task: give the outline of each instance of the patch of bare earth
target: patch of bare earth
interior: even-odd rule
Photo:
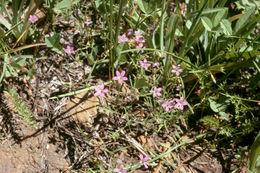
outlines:
[[[56,173],[65,171],[67,166],[67,162],[64,158],[64,153],[62,153],[62,150],[58,150],[57,146],[50,143],[48,137],[48,133],[44,132],[41,133],[23,140],[22,138],[28,136],[32,134],[36,131],[34,128],[29,126],[22,121],[24,120],[20,120],[16,125],[15,134],[22,140],[19,142],[15,142],[11,137],[0,142],[0,173],[30,173],[47,172]]]

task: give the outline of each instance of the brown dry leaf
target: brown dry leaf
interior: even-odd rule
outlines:
[[[154,151],[153,143],[152,142],[150,138],[146,136],[142,135],[143,136],[139,136],[138,139],[141,144],[142,145]]]
[[[120,154],[119,157],[120,160],[125,160],[125,156],[127,153],[127,149],[123,149]]]
[[[145,118],[146,116],[142,110],[141,109],[137,109],[139,110],[136,110],[134,114],[135,116]]]
[[[191,139],[189,137],[185,135],[186,136],[182,136],[181,138],[182,142],[185,142]],[[192,143],[193,141],[192,140],[187,143]]]
[[[67,113],[71,116],[71,115],[80,123],[92,123],[93,121],[93,115],[94,117],[97,113],[97,106],[99,106],[99,102],[98,98],[94,96],[89,98],[84,99],[84,95],[85,96],[87,92],[84,92],[77,94],[73,100],[68,100],[66,107],[67,110],[71,110]],[[83,99],[85,100],[82,100]]]
[[[12,100],[7,92],[4,92],[3,95],[4,96],[3,99],[5,103],[8,107],[11,112],[15,111],[14,110],[14,105]]]

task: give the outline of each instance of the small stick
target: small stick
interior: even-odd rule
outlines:
[[[162,161],[161,159],[155,171],[154,172],[154,173],[158,173],[162,163]],[[161,154],[164,154],[167,150],[167,148],[165,146],[163,149],[163,153]]]

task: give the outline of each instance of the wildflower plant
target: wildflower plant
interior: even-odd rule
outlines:
[[[38,17],[34,14],[35,15],[30,15],[29,17],[29,21],[32,23],[36,23],[34,22],[38,21]]]
[[[36,1],[34,0],[30,1],[27,11],[24,8],[26,0],[17,1],[19,0],[14,0],[11,6],[11,12],[8,8],[8,1],[4,0],[1,3],[0,17],[1,17],[0,24],[3,24],[0,26],[0,30],[2,30],[2,25],[4,26],[3,30],[6,30],[12,33],[15,37],[15,38],[19,39],[19,42],[24,42],[27,38],[30,25],[30,23],[35,23],[38,19],[35,13],[38,8],[42,4],[43,0]],[[2,16],[7,16],[9,20],[7,20],[3,17]]]
[[[105,98],[105,94],[108,93],[108,89],[104,87],[104,84],[99,85],[101,86],[95,86],[94,90],[95,88],[95,92],[94,96],[99,96],[103,98],[104,96]]]
[[[124,82],[122,81],[127,81],[128,79],[129,78],[125,77],[126,72],[123,70],[124,71],[119,72],[121,71],[116,71],[116,76],[112,78],[114,79],[112,80],[118,81],[119,84],[122,84]]]
[[[127,173],[127,170],[125,170],[123,164],[121,164],[119,168],[114,168],[114,172],[119,173]]]
[[[75,54],[74,47],[69,45],[67,45],[67,46],[64,50],[65,53],[69,56],[73,54]]]
[[[140,163],[140,164],[144,164],[143,165],[147,170],[149,166],[149,163],[146,161],[149,161],[151,159],[150,156],[145,156],[141,154],[139,155]]]
[[[194,124],[202,122],[217,129],[214,133],[216,137],[224,135],[229,139],[238,139],[242,136],[254,132],[259,127],[256,110],[259,103],[259,85],[260,61],[258,28],[260,18],[258,9],[254,6],[243,8],[238,14],[234,15],[235,11],[227,7],[227,2],[223,0],[215,1],[210,0],[194,1],[184,1],[185,8],[181,8],[179,2],[174,3],[165,0],[157,1],[133,0],[129,1],[100,0],[91,2],[96,13],[100,12],[100,19],[103,27],[98,28],[102,31],[96,35],[84,37],[87,42],[81,45],[67,45],[63,50],[59,44],[59,35],[54,31],[52,36],[46,36],[44,45],[50,48],[55,48],[69,56],[76,54],[73,46],[77,47],[77,54],[81,57],[86,57],[92,69],[87,80],[96,77],[94,73],[99,73],[101,68],[107,75],[107,82],[113,81],[126,88],[125,96],[130,95],[130,97],[137,95],[138,99],[135,103],[122,105],[118,103],[108,104],[105,108],[116,121],[117,127],[108,129],[113,133],[120,131],[137,129],[143,127],[142,131],[147,135],[146,129],[152,129],[155,134],[162,130],[168,136],[168,131],[174,131],[173,126],[181,127],[177,123],[188,121],[182,115],[193,116],[194,113],[199,113],[202,119]],[[35,11],[43,1],[30,1],[28,11],[23,10],[25,0],[18,1],[14,0],[11,8],[7,8],[9,1],[3,0],[1,4],[0,17],[0,36],[6,37],[11,32],[18,43],[25,42],[27,37],[30,26],[39,27],[35,24],[39,19]],[[5,40],[1,37],[0,60],[0,83],[12,68],[11,63],[21,69],[26,65],[25,61],[9,61],[9,55],[14,54],[21,55],[24,49],[17,49],[13,51],[5,50],[9,47],[16,47],[16,43],[4,47]],[[118,173],[125,173],[134,167],[149,168],[150,157],[140,154],[137,165],[131,167],[126,167],[122,164],[117,168],[110,168],[107,163],[101,166],[102,172],[107,168]],[[119,86],[109,91],[104,84],[86,88],[94,91],[94,96],[103,98],[110,94],[119,98]],[[49,10],[61,15],[72,6],[71,1],[63,0]],[[243,91],[240,87],[245,79],[241,80],[243,72],[252,70],[253,74]],[[128,142],[134,144],[126,147],[127,149],[133,146],[139,150],[143,149],[131,137],[124,134]],[[77,9],[70,13],[79,18],[85,16],[85,10]],[[96,33],[96,29],[88,31],[83,21],[81,28],[88,33]],[[91,37],[98,37],[103,43],[97,42]],[[115,141],[113,147],[118,145],[122,141]],[[29,121],[35,122],[29,117]],[[258,159],[255,155],[253,160]],[[171,147],[167,149],[174,151]],[[18,77],[18,73],[13,73]],[[166,157],[163,152],[162,157]],[[172,121],[175,117],[176,121]]]

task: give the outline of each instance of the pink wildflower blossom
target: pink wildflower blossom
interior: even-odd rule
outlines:
[[[180,91],[182,88],[182,84],[178,84],[176,88],[177,91]]]
[[[160,88],[154,87],[154,89],[150,91],[153,93],[153,97],[160,97],[161,95],[161,93],[160,93],[162,89],[163,88]]]
[[[157,67],[161,64],[159,62],[155,62],[153,65],[153,67]]]
[[[104,88],[104,84],[103,84],[99,86],[95,86],[95,88],[94,88],[96,92],[94,95],[95,96],[97,96],[104,97],[107,92],[108,94],[108,89],[106,89]]]
[[[119,35],[118,38],[118,42],[119,44],[125,42],[127,42],[129,40],[126,36],[126,34],[122,34],[124,35]]]
[[[122,169],[124,168],[122,163],[120,166],[120,168],[114,168],[114,171],[118,173],[127,173],[127,170]]]
[[[152,64],[148,63],[147,59],[143,59],[145,60],[140,60],[139,62],[141,67],[145,69],[146,70],[148,70],[148,67]]]
[[[68,56],[72,55],[70,54],[75,54],[74,47],[67,45],[66,49],[64,49],[65,53],[67,53]]]
[[[184,109],[184,106],[188,105],[188,102],[184,100],[184,97],[180,97],[180,99],[175,98],[176,104],[175,103],[174,107],[179,109],[182,110]]]
[[[135,36],[135,41],[140,43],[144,43],[145,42],[144,38],[142,34],[143,34],[141,30],[138,30],[134,32]]]
[[[155,25],[150,25],[149,29],[152,30],[156,29],[155,28]]]
[[[143,32],[140,30],[138,30],[134,32],[136,37],[138,37],[142,36]]]
[[[171,104],[173,104],[173,100],[167,101],[169,100],[165,99],[163,104],[162,105],[162,106],[165,110],[167,112],[171,109],[175,107]]]
[[[172,65],[172,69],[173,68],[171,72],[174,72],[178,78],[179,77],[180,73],[184,70],[180,68],[180,64],[176,65],[178,66]]]
[[[134,32],[133,34],[133,29],[129,29],[128,31],[128,35],[129,37],[133,36]]]
[[[145,48],[147,47],[143,46],[143,43],[139,43],[136,47],[136,49],[140,49]],[[145,50],[141,50],[142,54],[144,51]],[[140,52],[139,50],[138,53]]]
[[[36,23],[34,22],[38,21],[38,17],[35,15],[30,15],[29,17],[29,21],[32,23]]]
[[[149,156],[145,156],[145,158],[141,153],[139,156],[140,160],[140,163],[143,164],[144,164],[145,168],[148,168],[149,164],[149,163],[146,162],[149,161],[151,158]]]
[[[121,73],[118,71],[116,71],[116,76],[111,79],[113,80],[117,80],[119,84],[122,84],[122,82],[128,80],[128,78],[123,75],[125,75],[125,71],[122,71]]]

